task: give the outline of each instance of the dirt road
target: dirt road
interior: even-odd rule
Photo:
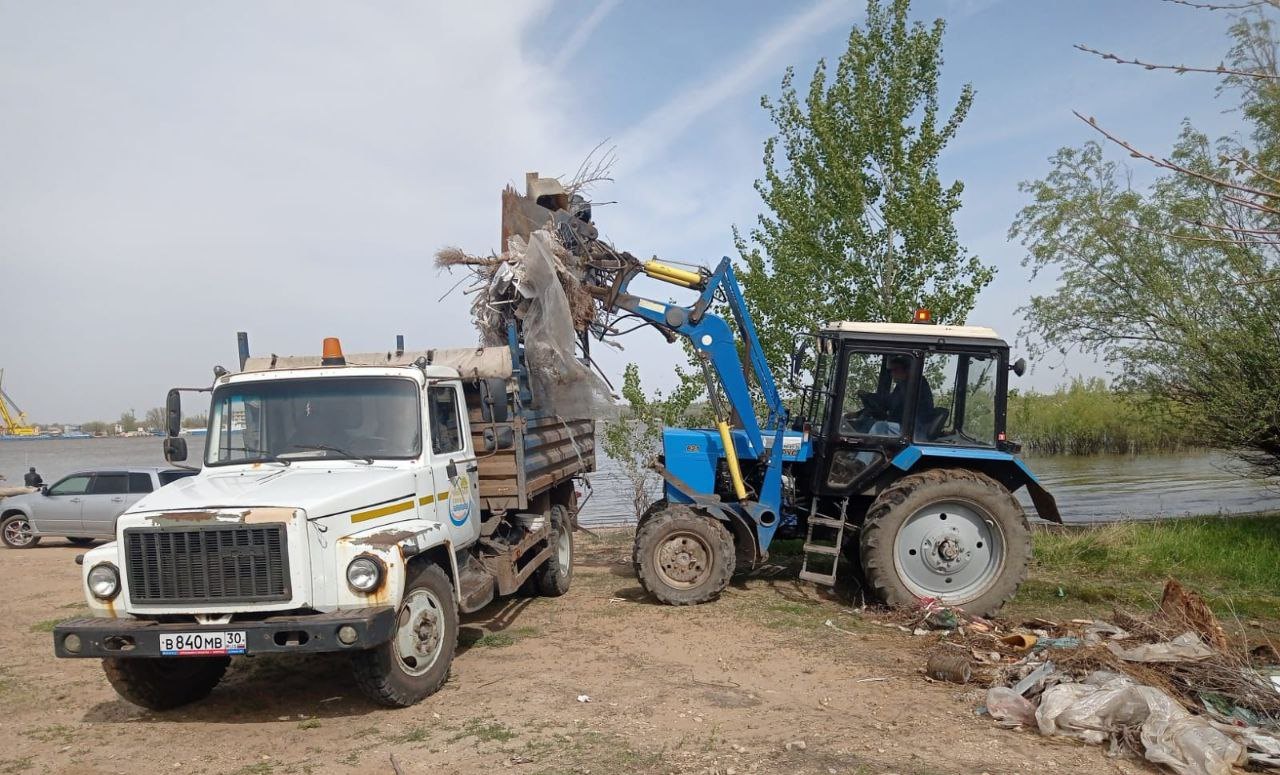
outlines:
[[[979,689],[927,683],[919,672],[931,639],[896,634],[846,613],[847,605],[793,579],[790,573],[747,579],[714,604],[680,609],[647,603],[626,564],[623,540],[581,538],[573,591],[561,599],[520,599],[497,604],[466,620],[452,678],[439,694],[411,710],[382,710],[359,697],[342,658],[240,658],[211,698],[179,711],[159,715],[128,704],[111,691],[96,661],[53,659],[49,631],[57,620],[83,614],[73,556],[80,551],[54,540],[29,551],[0,551],[3,627],[0,643],[0,773],[385,773],[529,773],[888,773],[1154,773],[1135,759],[1108,759],[1102,749],[1046,741],[1030,733],[1001,730],[973,713],[983,694]]]

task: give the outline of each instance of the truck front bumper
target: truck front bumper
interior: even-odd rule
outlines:
[[[390,605],[312,614],[274,616],[259,620],[233,621],[225,624],[163,623],[140,619],[87,618],[65,621],[53,628],[54,655],[64,658],[138,657],[143,658],[169,656],[161,652],[160,639],[161,634],[217,633],[242,630],[245,634],[245,654],[296,652],[308,653],[363,650],[387,642],[394,634],[396,622],[395,610]],[[346,643],[339,635],[340,629],[351,643]]]

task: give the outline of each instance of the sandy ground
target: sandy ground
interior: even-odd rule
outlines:
[[[626,546],[583,537],[572,592],[559,599],[508,599],[465,619],[459,653],[445,689],[413,709],[387,710],[369,704],[357,694],[344,660],[336,657],[241,658],[209,699],[175,712],[156,714],[119,700],[93,660],[55,660],[48,632],[55,621],[82,613],[73,548],[53,539],[30,551],[0,551],[0,587],[8,592],[0,606],[0,773],[346,773],[350,772],[457,773],[772,773],[1154,773],[1137,759],[1108,759],[1103,750],[1000,729],[974,712],[983,690],[925,681],[921,670],[932,637],[911,637],[862,622],[845,603],[783,573],[746,579],[713,604],[677,609],[646,602],[625,562]]]

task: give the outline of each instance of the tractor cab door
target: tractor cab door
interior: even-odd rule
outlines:
[[[832,399],[823,426],[822,456],[816,472],[815,490],[831,493],[857,492],[885,470],[895,455],[911,443],[917,424],[933,412],[932,393],[921,379],[922,352],[898,347],[847,342],[840,353],[832,383]]]

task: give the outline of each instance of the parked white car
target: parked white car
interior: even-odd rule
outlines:
[[[20,549],[35,547],[43,537],[65,537],[75,545],[87,545],[96,540],[114,538],[116,518],[144,496],[175,480],[194,475],[197,471],[163,467],[146,466],[73,473],[37,491],[0,500],[0,539],[7,548]]]

